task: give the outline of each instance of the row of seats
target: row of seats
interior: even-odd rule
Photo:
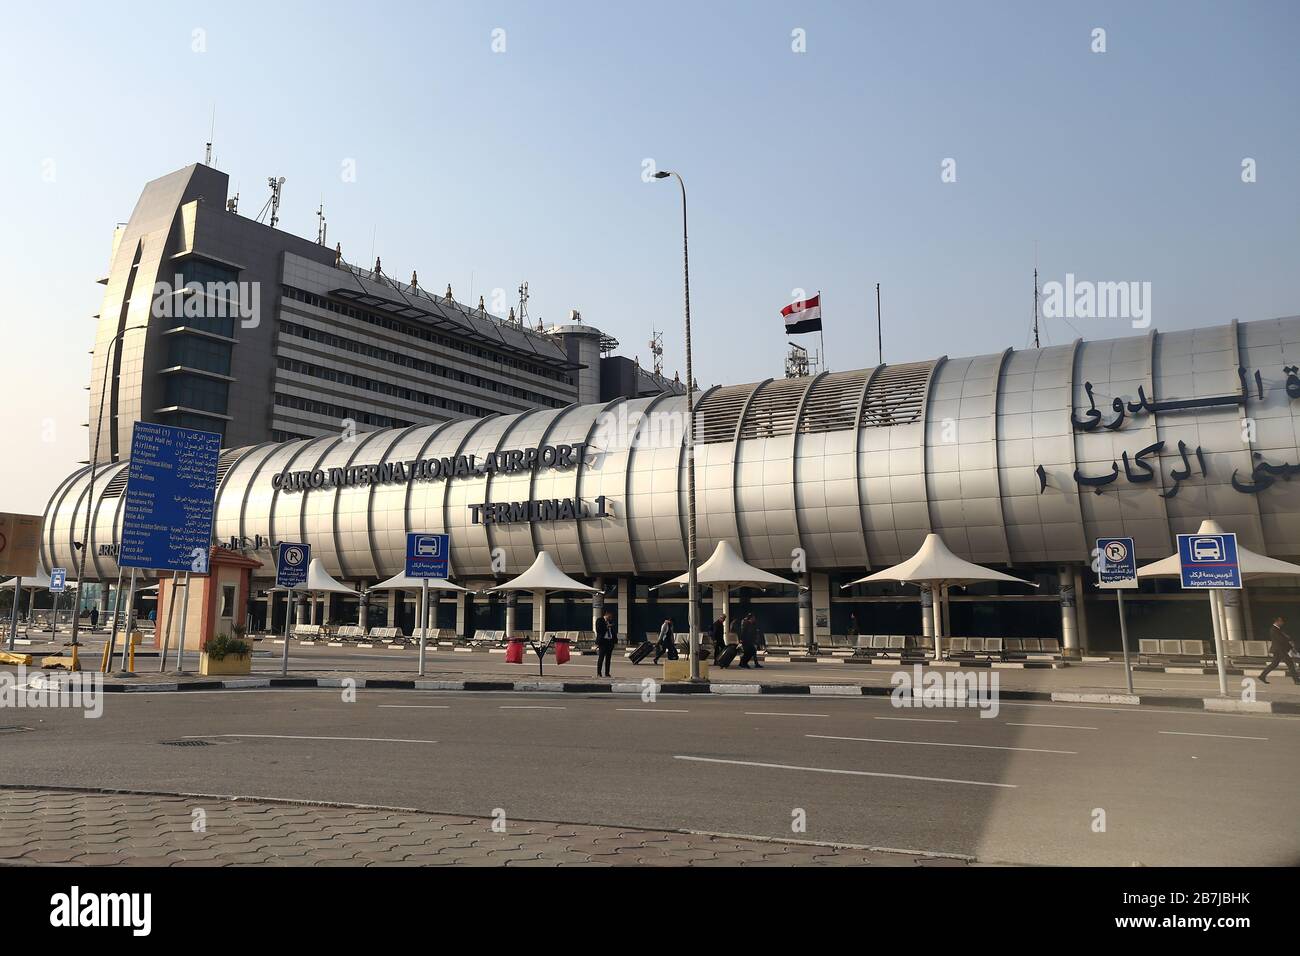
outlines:
[[[1215,660],[1214,642],[1205,640],[1161,639],[1139,639],[1139,659],[1158,658],[1165,660],[1180,658],[1206,661]],[[1260,640],[1226,641],[1225,653],[1228,660],[1266,660],[1270,658],[1269,642]]]

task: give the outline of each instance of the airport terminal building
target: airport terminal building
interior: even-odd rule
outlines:
[[[893,365],[705,389],[696,398],[696,493],[701,561],[725,538],[749,561],[806,587],[732,593],[732,610],[756,610],[766,631],[846,634],[851,615],[861,633],[920,633],[922,596],[911,586],[842,584],[910,557],[930,531],[940,535],[956,555],[1038,583],[1040,588],[985,585],[952,592],[945,634],[1063,638],[1065,645],[1105,651],[1119,646],[1112,596],[1094,590],[1090,556],[1097,536],[1132,535],[1142,563],[1173,553],[1176,536],[1212,517],[1253,551],[1288,560],[1300,553],[1300,421],[1300,316],[1206,328]],[[586,402],[573,399],[357,433],[333,431],[295,439],[230,442],[220,457],[214,542],[260,561],[250,613],[256,626],[280,628],[285,614],[283,595],[269,595],[278,541],[307,541],[332,575],[360,591],[402,570],[407,531],[449,532],[453,580],[473,586],[500,582],[523,571],[544,548],[564,571],[602,588],[626,635],[655,629],[665,615],[686,626],[685,594],[651,588],[686,569],[686,398],[663,392]],[[85,468],[58,482],[46,511],[43,565],[72,567],[88,507],[93,518],[87,578],[114,581],[127,466],[120,458],[103,469],[90,498]],[[1148,582],[1130,597],[1130,637],[1207,637],[1206,596],[1180,592],[1176,582]],[[1262,635],[1270,614],[1300,611],[1298,582],[1283,579],[1228,593],[1229,624]],[[437,624],[462,633],[504,626],[504,599],[475,595],[440,601]],[[414,595],[377,594],[370,601],[371,624],[412,625]],[[547,605],[548,627],[590,627],[592,601],[555,595]],[[357,600],[338,598],[309,612],[312,621],[357,622]],[[704,592],[703,620],[711,620],[719,597]],[[516,625],[530,626],[525,602]]]

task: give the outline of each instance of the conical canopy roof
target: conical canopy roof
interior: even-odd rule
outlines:
[[[1037,587],[1036,583],[1023,580],[962,559],[952,553],[939,535],[931,532],[913,557],[895,566],[866,576],[843,586],[880,581],[896,581],[943,586],[958,585],[990,581],[1010,582]]]
[[[564,574],[557,566],[546,551],[540,551],[531,567],[512,580],[488,589],[490,592],[503,591],[578,591],[590,593],[599,593],[600,589],[585,584]]]
[[[751,565],[743,560],[729,541],[724,539],[719,541],[712,556],[697,568],[697,582],[704,585],[732,587],[749,586],[791,586],[797,583]],[[688,585],[689,573],[674,578],[658,586]]]
[[[403,571],[390,578],[373,586],[368,590],[421,590],[425,584],[425,579],[408,577]],[[428,579],[427,583],[430,590],[437,590],[472,593],[470,589],[461,586],[444,579]]]

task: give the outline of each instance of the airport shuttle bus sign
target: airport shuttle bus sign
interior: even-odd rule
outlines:
[[[1218,534],[1181,534],[1177,536],[1181,578],[1181,586],[1185,589],[1214,589],[1219,588],[1238,589],[1242,588],[1236,537],[1234,533]]]
[[[449,535],[440,533],[413,532],[407,534],[406,565],[406,577],[420,579],[445,579],[449,572]]]

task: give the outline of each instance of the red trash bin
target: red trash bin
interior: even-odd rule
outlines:
[[[511,663],[516,664],[523,663],[524,657],[525,640],[518,638],[511,638],[508,644],[505,657],[506,663]]]
[[[570,642],[567,640],[557,640],[555,643],[555,652],[556,664],[566,664],[570,659]]]

